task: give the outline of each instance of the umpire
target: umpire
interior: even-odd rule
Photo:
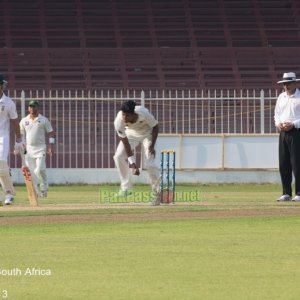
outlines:
[[[275,121],[275,125],[278,129],[280,133],[279,138],[279,168],[283,190],[282,195],[277,201],[300,201],[300,91],[296,87],[296,82],[300,80],[296,78],[295,72],[283,73],[283,79],[277,82],[283,84],[284,91],[279,96],[276,103],[274,119]],[[292,174],[294,174],[295,180],[295,196],[292,200]]]

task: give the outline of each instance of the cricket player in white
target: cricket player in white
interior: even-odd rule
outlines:
[[[4,94],[4,90],[7,84],[7,82],[2,74],[0,74],[0,180],[2,188],[5,194],[5,204],[8,205],[12,204],[14,199],[15,191],[11,178],[10,173],[9,167],[7,162],[10,148],[10,123],[11,123],[15,133],[16,139],[15,147],[15,151],[25,151],[25,146],[22,141],[19,126],[19,122],[15,104],[10,97],[8,97]],[[2,199],[0,199],[0,205],[2,205]]]
[[[121,189],[119,193],[121,195],[125,195],[132,186],[131,177],[129,171],[129,167],[132,168],[133,175],[140,175],[139,169],[136,165],[135,157],[133,154],[133,149],[140,144],[142,144],[145,156],[145,167],[146,167],[154,194],[154,200],[153,205],[160,205],[159,184],[159,170],[155,163],[155,145],[159,131],[158,122],[150,112],[145,107],[137,106],[133,100],[124,102],[115,119],[114,123],[115,129],[121,141],[118,146],[115,154],[114,159],[121,181]]]
[[[25,156],[26,164],[29,168],[33,177],[34,185],[38,195],[41,197],[47,197],[48,185],[46,169],[46,151],[51,156],[54,151],[54,142],[55,144],[54,132],[50,122],[47,118],[40,114],[38,110],[39,104],[37,100],[31,100],[28,105],[28,110],[29,114],[21,120],[20,125],[20,130],[22,135],[25,139],[27,152]],[[49,143],[48,148],[46,145],[46,133],[49,138]]]

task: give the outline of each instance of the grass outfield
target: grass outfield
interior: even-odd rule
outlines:
[[[81,299],[229,299],[297,299],[300,293],[300,288],[297,283],[300,275],[300,245],[298,235],[300,228],[300,218],[246,218],[226,220],[149,221],[143,222],[108,222],[104,223],[17,225],[0,228],[0,240],[2,253],[1,262],[1,270],[19,268],[23,275],[1,276],[1,289],[8,291],[9,299]],[[51,270],[51,275],[43,276],[24,274],[28,268]]]
[[[204,202],[208,202],[212,204],[223,202],[227,204],[235,204],[233,203],[243,204],[260,203],[258,204],[274,203],[274,200],[281,195],[281,189],[279,185],[267,184],[258,185],[258,184],[214,184],[210,185],[178,185],[176,188],[176,194],[178,199],[178,203],[184,204],[190,204],[194,202],[200,204]],[[47,198],[39,199],[41,205],[47,205],[56,204],[60,205],[69,204],[81,204],[98,205],[109,204],[110,198],[105,198],[106,193],[112,195],[117,193],[119,188],[115,185],[104,185],[100,186],[94,185],[66,185],[62,186],[51,186]],[[133,197],[128,197],[128,204],[147,204],[150,196],[149,186],[142,185],[138,185],[132,190],[138,199],[141,195],[145,195],[145,199],[138,201],[139,199],[134,200]],[[17,186],[17,195],[14,204],[15,206],[28,205],[26,190],[24,186]],[[113,198],[111,204],[126,204],[123,197],[121,197],[114,201],[117,198]]]
[[[132,206],[120,205],[104,206],[98,202],[98,186],[77,186],[51,187],[48,198],[42,200],[41,206],[47,209],[18,210],[27,204],[25,187],[17,187],[18,196],[13,207],[0,207],[0,242],[2,254],[0,264],[0,300],[8,293],[8,299],[60,299],[260,299],[299,299],[300,288],[297,283],[300,275],[300,244],[298,236],[300,229],[300,216],[236,216],[232,218],[228,215],[215,218],[209,215],[204,219],[198,218],[202,213],[213,212],[231,213],[236,210],[258,210],[263,212],[268,210],[299,211],[300,207],[298,203],[278,203],[274,200],[280,193],[280,185],[209,185],[201,187],[201,199],[197,202],[157,207],[136,204]],[[71,216],[76,218],[81,215],[87,216],[91,221],[57,222],[48,222],[47,217]],[[89,205],[94,204],[94,208],[74,209],[50,209],[61,204]],[[190,218],[169,220],[163,216],[179,213],[191,213]],[[126,220],[122,217],[134,214],[142,217],[132,220]],[[182,186],[177,189],[195,189],[200,188],[195,186]],[[105,216],[116,216],[108,220],[99,218]],[[158,216],[157,221],[145,217]],[[113,190],[118,188],[114,186],[108,188]],[[139,185],[138,190],[146,188]],[[94,216],[100,219],[95,221]]]
[[[17,186],[17,194],[13,207],[0,207],[0,216],[42,215],[107,214],[116,214],[139,213],[161,211],[208,211],[223,210],[227,211],[240,208],[245,209],[255,208],[260,209],[265,209],[277,207],[290,207],[292,203],[278,203],[275,201],[281,193],[281,189],[280,185],[266,184],[213,184],[209,185],[179,185],[176,187],[179,198],[184,194],[184,202],[181,198],[176,205],[163,205],[159,207],[149,207],[149,200],[146,196],[146,201],[138,201],[140,194],[145,193],[149,197],[149,185],[136,185],[133,192],[138,195],[136,200],[131,197],[117,199],[120,201],[103,202],[101,196],[103,192],[108,192],[115,195],[118,191],[118,186],[114,185],[75,185],[51,186],[47,198],[39,198],[39,207],[31,209],[28,204],[26,189],[24,186]],[[101,208],[110,208],[108,211]],[[294,206],[300,203],[293,203]]]

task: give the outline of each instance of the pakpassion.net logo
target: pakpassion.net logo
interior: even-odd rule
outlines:
[[[126,193],[121,194],[116,191],[101,189],[99,191],[99,200],[100,204],[104,204],[115,203],[115,204],[122,203],[148,203],[154,201],[156,197],[155,193],[151,191],[137,191],[131,190]],[[202,193],[200,190],[194,190],[192,191],[175,191],[174,202],[197,202],[204,201]],[[166,196],[166,191],[164,191],[164,198],[168,200],[168,196]],[[171,199],[171,191],[169,191],[169,196]],[[169,201],[170,203],[173,201]]]

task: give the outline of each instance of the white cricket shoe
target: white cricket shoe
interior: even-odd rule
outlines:
[[[291,201],[291,196],[287,194],[282,195],[279,199],[278,197],[277,201]]]
[[[5,205],[11,205],[12,204],[14,199],[13,195],[9,194],[6,194],[5,199],[5,203],[4,201]]]
[[[124,197],[131,196],[133,193],[133,191],[128,189],[129,190],[124,190],[120,189],[116,195],[118,197]]]
[[[300,195],[296,195],[292,200],[293,201],[300,202]]]
[[[155,193],[154,193],[153,197],[153,201],[151,203],[152,206],[159,206],[161,202],[161,193],[159,192]]]
[[[47,196],[47,191],[41,191],[39,194],[40,197],[42,198],[46,198]]]

